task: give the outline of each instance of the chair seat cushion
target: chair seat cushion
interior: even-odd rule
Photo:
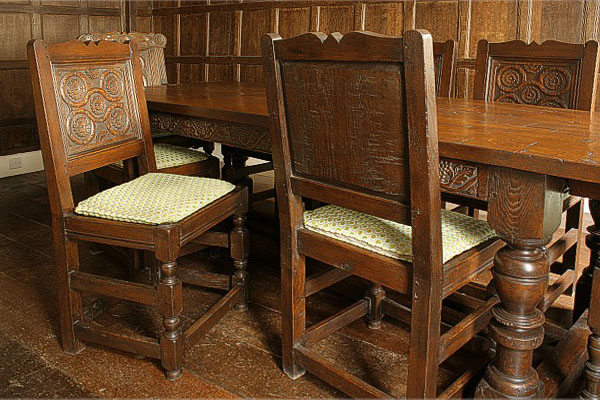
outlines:
[[[149,173],[130,181],[103,191],[79,203],[74,212],[83,215],[113,220],[154,225],[174,223],[183,219],[236,189],[234,185],[228,182],[217,179],[157,173]]]
[[[410,262],[412,261],[412,227],[334,205],[328,205],[304,213],[303,217],[304,227],[308,230],[316,232],[385,256]],[[444,263],[456,256],[496,236],[494,230],[484,221],[478,220],[460,213],[442,210],[442,223],[443,259]]]
[[[210,157],[204,152],[170,144],[164,143],[156,143],[154,145],[155,157],[158,170],[175,167],[207,160]],[[121,161],[115,164],[116,165],[121,168],[123,168],[123,162]]]

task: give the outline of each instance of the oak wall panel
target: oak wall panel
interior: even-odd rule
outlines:
[[[203,13],[201,14],[181,15],[180,25],[181,33],[181,42],[185,45],[181,46],[180,55],[205,55],[207,50],[207,34],[206,30],[208,22],[208,14]]]
[[[539,35],[535,35],[532,39],[540,42],[546,40],[557,40],[571,42],[578,42],[582,41],[584,17],[584,7],[585,3],[583,0],[557,1],[552,1],[544,0],[535,5],[541,8],[540,13],[540,20],[539,24],[540,28]],[[544,21],[555,21],[558,23],[552,24],[544,23]]]
[[[42,16],[42,30],[44,39],[53,43],[57,43],[67,41],[76,38],[80,33],[80,17],[76,15],[47,14]],[[61,29],[57,29],[58,25]]]
[[[414,17],[415,23],[415,28],[420,29],[425,29],[432,33],[433,39],[437,41],[445,41],[449,39],[458,40],[458,1],[424,1],[415,3],[415,13]]]
[[[206,71],[205,64],[181,64],[180,69],[180,82],[185,83],[195,83],[202,82],[206,81]]]
[[[221,56],[226,55],[233,55],[233,49],[234,47],[233,40],[237,32],[235,32],[235,13],[230,12],[228,13],[218,12],[209,14],[209,35],[210,39],[208,49],[208,54]]]
[[[318,21],[312,24],[315,26],[314,30],[329,33],[338,31],[339,32],[346,32],[359,29],[361,28],[357,20],[357,8],[360,9],[361,5],[351,5],[335,6],[319,6]]]
[[[89,16],[89,32],[102,32],[119,31],[121,28],[121,18],[118,16]]]
[[[11,70],[0,70],[0,82],[7,82],[0,91],[0,102],[3,106],[0,109],[0,121],[4,121],[26,117],[33,118],[35,113],[32,96],[25,95],[31,93],[31,83],[28,69],[13,69]]]
[[[80,2],[80,0],[42,0],[41,3],[43,5],[57,6],[70,7],[77,6]]]
[[[301,8],[282,8],[278,10],[278,32],[282,37],[287,38],[296,36],[311,30],[310,29],[312,8],[308,7],[303,7]]]
[[[518,38],[518,9],[516,1],[471,1],[470,33],[469,31],[468,56],[475,59],[477,50],[477,43],[482,39],[486,39],[491,42],[500,41],[514,40]]]
[[[266,32],[272,32],[274,29],[274,25],[272,22],[272,14],[271,10],[258,10],[256,11],[243,11],[241,19],[241,27],[240,48],[242,56],[260,56],[261,53],[260,42],[262,35]]]
[[[20,13],[6,13],[0,15],[0,27],[3,27],[0,31],[0,42],[2,45],[0,48],[0,58],[6,60],[27,59],[26,44],[32,38],[32,33],[30,20],[31,18],[30,14]]]
[[[365,4],[364,21],[364,29],[390,35],[400,36],[404,30],[404,3],[400,2],[394,3],[385,3],[375,4],[369,3]]]
[[[600,39],[600,0],[442,0],[438,1],[348,0],[275,0],[156,0],[136,1],[126,4],[124,0],[34,0],[0,0],[0,60],[0,77],[2,84],[16,87],[27,75],[24,44],[31,38],[42,37],[51,41],[69,40],[85,31],[125,30],[123,15],[130,9],[130,29],[139,31],[162,32],[168,39],[166,51],[168,78],[171,83],[213,80],[252,82],[263,82],[259,43],[262,34],[273,30],[286,38],[316,29],[327,32],[366,29],[386,34],[401,35],[406,29],[423,28],[431,32],[435,40],[456,39],[458,44],[456,96],[471,97],[477,41],[483,38],[493,41],[520,39],[541,41],[551,39],[581,43],[590,39]],[[15,89],[8,89],[0,102],[0,154],[7,153],[6,147],[31,143],[32,120],[31,98],[14,99]],[[24,136],[17,140],[19,128]],[[22,11],[16,4],[26,4]],[[10,139],[3,140],[3,135],[9,135]]]
[[[137,4],[137,17],[133,17],[132,25],[147,28],[147,19],[152,18],[152,31],[161,32],[180,40],[179,51],[166,59],[176,74],[171,81],[226,80],[261,83],[263,79],[258,38],[265,32],[277,32],[283,37],[290,37],[316,30],[327,32],[365,29],[385,34],[400,35],[407,29],[420,28],[429,30],[435,40],[444,41],[451,38],[457,41],[458,56],[456,76],[455,95],[461,97],[471,97],[477,44],[480,39],[499,41],[519,39],[541,41],[551,39],[576,42],[600,38],[600,0],[421,0],[417,1],[369,0],[313,0],[309,1],[295,0],[198,0],[194,2],[161,0],[148,7],[148,2]],[[169,17],[175,20],[178,15],[182,25],[164,28],[161,18]],[[190,16],[203,13],[207,15],[206,24]]]
[[[104,31],[125,30],[125,0],[84,0],[80,1],[70,0],[0,0],[0,89],[0,151],[0,155],[36,150],[38,146],[30,79],[27,60],[26,45],[29,40],[35,38],[45,39],[50,42],[59,42],[75,39],[79,34],[94,31]],[[148,14],[151,9],[146,2]],[[140,16],[140,21],[145,17]],[[144,18],[150,19],[149,15]]]

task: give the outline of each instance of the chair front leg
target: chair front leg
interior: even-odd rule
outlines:
[[[247,269],[249,249],[249,235],[248,231],[245,227],[245,222],[247,218],[244,211],[238,211],[233,218],[233,228],[230,234],[231,252],[231,256],[233,260],[235,271],[232,277],[232,284],[242,287],[242,295],[241,299],[234,307],[236,311],[246,311],[248,308],[248,274]]]
[[[181,328],[181,324],[180,315],[183,309],[182,300],[182,282],[176,277],[177,264],[174,260],[170,262],[161,262],[161,278],[157,288],[158,308],[163,317],[163,332],[160,340],[161,360],[161,364],[165,371],[165,375],[168,380],[172,381],[180,379],[182,375],[183,339]]]
[[[306,277],[305,264],[305,257],[297,252],[297,240],[292,240],[290,247],[285,246],[281,246],[281,286],[282,300],[281,304],[282,318],[282,360],[284,372],[292,379],[297,379],[304,375],[306,371],[303,367],[297,364],[295,360],[295,347],[305,335],[306,329],[305,286]],[[295,231],[292,239],[296,239]],[[282,232],[282,238],[286,235]]]

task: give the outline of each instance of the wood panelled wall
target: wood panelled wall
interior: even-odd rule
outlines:
[[[421,28],[429,30],[436,41],[444,41],[450,38],[458,42],[458,66],[456,96],[471,97],[477,43],[482,37],[494,42],[516,39],[539,42],[551,39],[572,42],[584,42],[599,37],[600,0],[525,0],[383,1],[379,0],[353,1],[284,0],[274,1],[241,0],[161,1],[134,2],[132,29],[165,33],[169,42],[166,52],[170,82],[199,82],[209,80],[260,82],[262,78],[259,43],[261,35],[266,32],[277,32],[285,38],[308,31],[341,32],[362,29],[399,36],[406,29]]]
[[[0,0],[0,156],[39,149],[38,137],[35,127],[35,117],[27,59],[26,44],[31,38],[43,38],[51,42],[58,42],[74,39],[82,32],[125,30],[126,22],[124,0]]]
[[[424,28],[432,32],[434,39],[440,41],[452,38],[458,42],[458,66],[456,96],[471,97],[477,41],[483,37],[491,41],[518,39],[538,42],[551,39],[573,42],[583,42],[590,39],[599,39],[600,19],[600,0],[477,0],[399,1],[365,0],[361,1],[289,0],[270,1],[254,0],[156,0],[152,1],[122,0],[0,0],[0,155],[33,150],[38,148],[25,45],[32,38],[42,38],[54,42],[69,40],[84,32],[126,30],[126,14],[130,15],[130,30],[163,32],[169,41],[166,51],[170,82],[199,82],[209,80],[260,82],[262,78],[259,41],[264,32],[277,32],[286,37],[317,30],[328,32],[364,29],[395,35],[412,28]]]

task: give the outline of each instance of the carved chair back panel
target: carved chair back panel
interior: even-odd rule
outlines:
[[[28,43],[29,61],[40,141],[53,213],[72,211],[74,205],[69,178],[123,160],[129,170],[142,174],[156,170],[155,158],[150,134],[150,128],[142,81],[141,68],[136,43],[125,45],[107,41],[83,43],[77,40],[55,44],[49,44],[41,40],[33,40]]]
[[[487,100],[545,106],[571,109],[576,107],[577,96],[581,70],[580,60],[532,60],[513,58],[495,58],[490,61]]]
[[[529,44],[521,41],[514,41],[499,43],[489,43],[485,40],[481,40],[478,45],[474,91],[474,98],[484,100],[593,111],[598,68],[598,42],[590,41],[585,44],[574,44],[551,41],[547,41],[540,44],[534,42]]]
[[[282,221],[286,219],[285,203],[293,210],[300,207],[299,198],[306,197],[403,223],[412,225],[411,208],[430,211],[432,203],[439,210],[439,162],[437,144],[437,121],[432,37],[425,31],[408,31],[402,39],[369,32],[331,33],[311,33],[289,39],[283,39],[275,34],[264,35],[262,42],[267,99],[272,127],[272,145],[276,185]],[[429,222],[436,223],[435,211],[427,212]]]
[[[99,148],[116,147],[125,142],[142,138],[139,109],[135,89],[132,65],[130,59],[125,61],[97,64],[53,64],[52,68],[61,132],[67,160],[70,160]]]
[[[403,91],[403,69],[401,64],[386,63],[286,61],[281,64],[283,90],[287,112],[288,134],[293,174],[337,185],[408,199],[408,151],[406,126],[405,99]]]

